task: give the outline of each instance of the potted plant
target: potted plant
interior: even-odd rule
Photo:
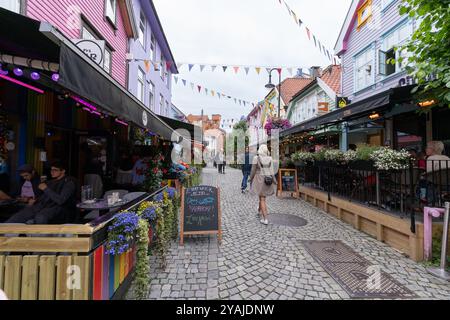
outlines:
[[[395,150],[385,147],[383,147],[373,152],[370,157],[374,161],[374,165],[376,169],[381,171],[394,170],[403,170],[408,168],[411,160],[411,156],[408,151],[403,149],[399,151]]]
[[[376,170],[375,165],[374,167],[374,162],[371,157],[372,153],[381,148],[378,146],[373,146],[362,144],[364,145],[359,145],[356,151],[356,159],[349,161],[349,166],[351,169],[368,171],[372,171]]]
[[[314,157],[313,153],[307,152],[295,152],[291,157],[292,162],[293,160],[294,165],[300,167],[305,166],[312,163],[314,161]]]
[[[288,129],[292,127],[292,125],[288,119],[274,118],[269,118],[269,119],[264,128],[266,131],[268,136],[271,136],[271,131],[274,130],[278,129],[281,131]]]

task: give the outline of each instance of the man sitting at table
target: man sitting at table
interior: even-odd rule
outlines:
[[[76,201],[76,184],[73,178],[66,176],[66,166],[56,160],[51,166],[51,175],[53,179],[47,183],[42,183],[37,187],[44,193],[35,200],[30,201],[31,206],[26,207],[7,220],[6,223],[48,224],[49,222],[70,216],[75,209]]]
[[[31,200],[35,199],[41,195],[42,191],[38,187],[40,180],[37,174],[35,169],[30,164],[26,164],[19,167],[18,172],[20,176],[20,180],[17,186],[13,192],[9,195],[4,192],[0,192],[0,200],[11,200],[15,198],[21,203],[28,204]]]

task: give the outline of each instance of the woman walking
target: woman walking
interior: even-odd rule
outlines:
[[[274,171],[273,160],[269,154],[268,150],[267,145],[261,145],[258,151],[258,155],[253,159],[252,164],[252,168],[250,176],[251,192],[259,196],[259,206],[258,210],[261,218],[260,222],[263,224],[268,225],[268,212],[266,200],[266,197],[271,196],[275,194],[276,186],[277,182],[274,176]]]

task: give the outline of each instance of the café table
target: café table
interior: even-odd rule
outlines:
[[[101,216],[107,213],[111,210],[118,208],[128,203],[129,201],[122,199],[119,201],[113,204],[108,204],[108,203],[107,199],[97,199],[92,202],[84,202],[77,204],[77,208],[84,211],[90,211],[97,210],[99,211],[99,215]]]

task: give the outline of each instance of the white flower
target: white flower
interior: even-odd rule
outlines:
[[[327,161],[341,161],[344,159],[344,155],[342,151],[335,149],[329,149],[324,152],[324,159]]]
[[[297,161],[305,161],[303,162],[309,161],[313,161],[314,159],[314,157],[312,153],[306,152],[295,152],[291,157],[292,161],[296,162]]]
[[[346,151],[343,155],[343,159],[348,162],[351,161],[353,161],[357,159],[357,152],[353,150],[350,150]]]
[[[374,161],[375,167],[379,170],[400,170],[408,168],[411,157],[409,153],[405,150],[396,151],[386,147],[384,147],[373,152],[370,157]]]

